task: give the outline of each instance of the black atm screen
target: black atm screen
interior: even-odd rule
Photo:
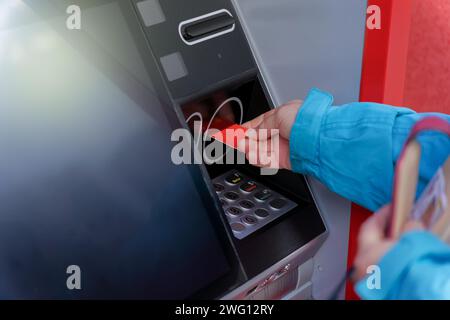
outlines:
[[[172,128],[153,88],[118,1],[88,1],[89,5],[83,8],[83,27],[73,35],[67,30],[65,10],[59,15],[47,15],[45,19],[20,1],[0,0],[4,25],[0,26],[0,177],[0,298],[12,299],[19,298],[139,298],[173,299],[189,297],[217,282],[216,291],[232,287],[236,262],[227,238],[220,229],[219,215],[197,169],[172,165],[170,137]],[[72,274],[81,278],[71,278]]]

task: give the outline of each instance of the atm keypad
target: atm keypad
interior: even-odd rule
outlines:
[[[255,198],[260,201],[265,201],[272,197],[272,192],[270,190],[266,189],[265,189],[258,192],[255,194]]]
[[[225,178],[226,182],[230,184],[235,185],[241,182],[242,182],[243,178],[242,177],[239,173],[235,172],[234,172],[230,174]]]
[[[252,225],[256,224],[258,222],[257,218],[256,218],[253,216],[248,215],[243,218],[242,219],[243,222],[247,224]]]
[[[270,214],[267,210],[263,209],[258,209],[256,210],[255,211],[255,215],[260,218],[263,219],[267,218]]]
[[[213,179],[215,191],[220,195],[220,200],[234,235],[237,239],[242,239],[251,234],[295,208],[297,204],[273,190],[235,170]]]
[[[287,203],[286,200],[279,198],[274,200],[269,203],[270,206],[275,209],[278,210],[282,209]]]
[[[224,196],[227,200],[234,201],[238,200],[240,195],[235,192],[234,192],[229,191],[225,193]]]
[[[247,193],[250,193],[257,189],[257,185],[256,182],[252,181],[248,181],[244,183],[243,183],[240,187],[241,190]]]
[[[249,210],[255,207],[255,204],[252,202],[248,200],[244,200],[239,203],[242,208]]]
[[[239,216],[243,214],[242,210],[236,207],[229,207],[226,211],[229,215],[234,216]]]
[[[244,231],[246,227],[243,224],[239,223],[235,223],[231,224],[231,226],[232,230],[236,232],[240,232]]]
[[[215,182],[214,187],[216,192],[218,193],[222,192],[225,188],[222,184],[216,183]]]

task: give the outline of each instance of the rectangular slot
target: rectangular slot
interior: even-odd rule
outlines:
[[[223,9],[182,22],[179,26],[179,31],[181,39],[188,45],[192,45],[215,38],[234,31],[235,27],[235,20],[232,14],[227,9]]]
[[[213,16],[203,21],[195,22],[185,26],[183,30],[183,35],[187,41],[191,41],[203,37],[231,28],[235,22],[233,17],[226,13],[223,13],[216,16]]]

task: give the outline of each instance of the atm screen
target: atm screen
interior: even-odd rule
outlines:
[[[60,14],[42,15],[21,1],[0,0],[0,299],[32,298],[81,298],[85,299],[132,298],[178,299],[190,297],[233,273],[235,262],[226,237],[218,231],[219,214],[198,172],[187,166],[175,166],[171,160],[171,134],[173,129],[157,97],[118,1],[88,1],[83,10],[82,30],[68,31],[66,24],[65,1],[58,1]]]

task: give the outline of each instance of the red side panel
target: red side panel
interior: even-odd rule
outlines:
[[[441,112],[450,114],[450,96],[449,92],[450,84],[450,0],[439,0],[425,1],[415,0],[412,9],[412,17],[410,39],[408,50],[407,72],[405,81],[404,104],[418,111],[425,112]]]
[[[366,30],[366,34],[360,97],[360,101],[369,101],[409,107],[421,112],[437,112],[450,113],[450,97],[448,90],[450,83],[450,1],[446,0],[425,1],[421,0],[369,0],[369,5],[377,5],[381,8],[382,18],[381,30]],[[353,204],[351,218],[348,258],[348,266],[352,265],[357,249],[357,237],[361,225],[370,213]],[[352,288],[351,284],[347,284],[346,299],[358,299]]]
[[[409,31],[411,11],[411,0],[405,0],[399,1],[391,0],[369,0],[368,5],[378,5],[381,9],[381,30],[370,30],[366,28],[366,33],[361,84],[360,101],[366,101],[402,105],[406,70],[406,61],[409,35]],[[351,216],[348,255],[348,268],[352,267],[357,249],[357,239],[361,225],[369,217],[371,213],[357,205],[352,205]],[[353,289],[353,285],[349,282],[346,288],[346,299],[351,300],[355,300],[359,298]]]
[[[377,5],[381,8],[381,30],[370,30],[366,28],[365,42],[363,58],[362,74],[360,94],[360,101],[380,102],[383,101],[385,86],[388,50],[390,24],[391,22],[392,0],[368,0],[368,6]]]

